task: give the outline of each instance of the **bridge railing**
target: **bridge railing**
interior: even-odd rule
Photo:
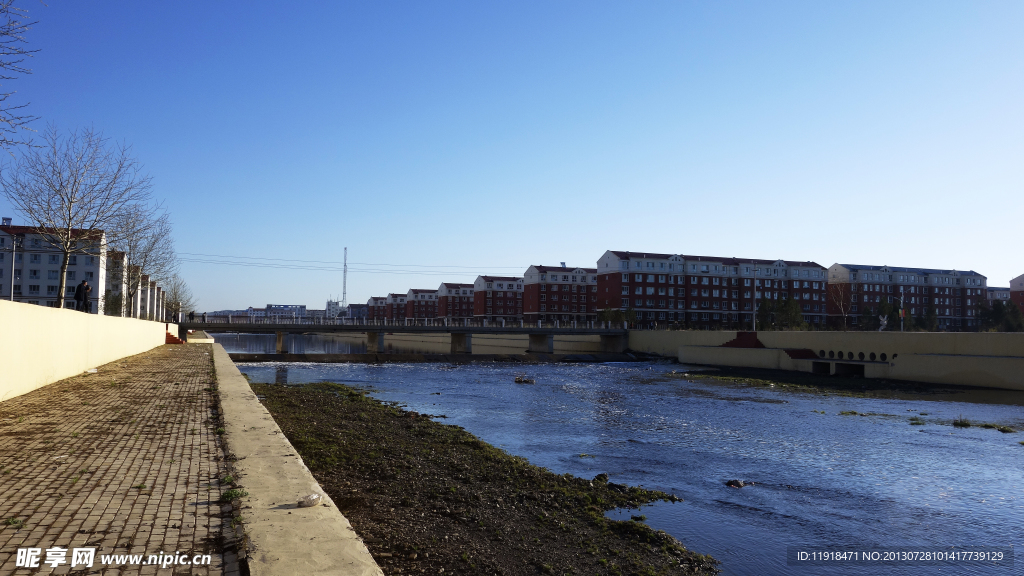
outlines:
[[[483,328],[514,327],[518,328],[583,329],[668,329],[668,325],[647,324],[590,320],[586,321],[527,321],[519,319],[435,318],[393,318],[389,319],[353,318],[300,318],[279,316],[269,317],[259,317],[243,315],[195,315],[186,317],[182,320],[192,323],[255,325],[330,326],[357,326],[391,328],[419,326],[430,327],[462,327]]]

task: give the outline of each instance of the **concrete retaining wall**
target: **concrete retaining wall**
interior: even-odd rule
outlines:
[[[385,334],[384,339],[385,348],[389,345],[399,348],[421,350],[426,353],[447,354],[451,351],[451,339],[449,334]],[[523,354],[529,347],[528,335],[472,335],[472,354]],[[553,354],[601,353],[600,336],[554,336]],[[360,335],[354,341],[365,342],[365,338]]]
[[[165,343],[166,324],[157,322],[81,313],[73,310],[50,308],[30,304],[0,300],[0,401],[24,394],[43,386],[113,361],[147,351]],[[177,328],[172,325],[172,333],[176,333]]]
[[[244,500],[243,525],[251,546],[248,559],[249,573],[255,576],[270,576],[283,574],[361,576],[382,576],[382,572],[350,524],[316,480],[266,409],[261,403],[221,345],[213,344],[213,356],[226,432],[224,437],[228,450],[236,459],[233,466],[237,479],[249,494]],[[311,494],[320,494],[324,505],[302,508],[297,506],[298,499]]]
[[[729,348],[720,345],[735,338],[736,332],[679,331],[675,332],[639,332],[630,334],[631,349],[634,342],[659,355],[671,345],[678,345],[676,355],[682,363],[807,371],[818,371],[825,374],[856,373],[868,378],[882,378],[919,382],[1024,390],[1024,333],[964,333],[826,332],[759,332],[756,337],[766,348]],[[811,350],[817,359],[792,359],[784,349]]]

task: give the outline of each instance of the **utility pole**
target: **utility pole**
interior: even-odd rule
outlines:
[[[344,249],[343,277],[343,291],[341,307],[346,309],[347,305],[347,246]]]

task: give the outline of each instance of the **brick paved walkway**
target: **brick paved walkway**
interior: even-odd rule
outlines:
[[[100,555],[180,553],[212,555],[210,566],[175,566],[158,570],[160,574],[236,575],[239,569],[233,553],[223,551],[232,513],[218,503],[222,488],[218,480],[226,476],[217,420],[211,345],[168,345],[100,367],[97,373],[70,378],[0,404],[0,574],[157,574],[157,566],[102,565]],[[48,547],[69,548],[66,559],[70,563],[74,548],[96,547],[93,567],[45,564]],[[41,548],[40,568],[15,568],[18,548]]]

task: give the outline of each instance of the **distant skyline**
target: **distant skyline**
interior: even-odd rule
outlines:
[[[1024,216],[1024,4],[1010,2],[822,3],[587,2],[521,3],[313,2],[286,7],[261,1],[177,5],[125,2],[76,2],[22,3],[37,23],[28,35],[33,74],[1,85],[40,118],[34,129],[92,126],[131,145],[172,213],[184,275],[205,311],[280,303],[319,307],[342,291],[342,247],[349,247],[348,301],[363,304],[370,296],[472,280],[481,273],[522,274],[531,264],[590,266],[608,249],[758,258],[975,270],[1000,287],[1024,272],[1017,245]],[[16,216],[5,199],[0,198],[0,216]],[[248,266],[217,265],[223,255]]]

